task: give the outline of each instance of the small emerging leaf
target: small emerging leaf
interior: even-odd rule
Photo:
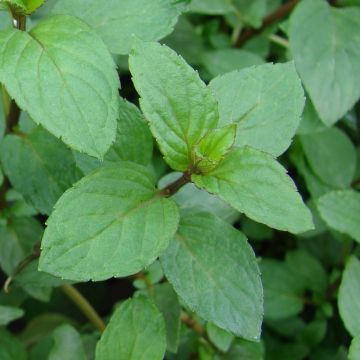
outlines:
[[[200,140],[199,144],[195,146],[195,164],[196,171],[199,171],[201,173],[205,173],[212,170],[217,167],[217,166],[232,146],[235,140],[236,132],[236,124],[232,124],[219,129],[211,130],[204,138]]]

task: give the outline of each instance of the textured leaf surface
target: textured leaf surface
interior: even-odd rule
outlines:
[[[217,129],[211,131],[205,136],[200,141],[195,147],[196,163],[196,169],[201,171],[201,173],[205,173],[217,167],[217,166],[221,161],[233,145],[235,140],[236,132],[236,124],[233,124]]]
[[[216,217],[207,213],[199,213],[190,211],[183,214],[178,232],[163,256],[161,260],[166,276],[176,291],[188,306],[200,316],[222,328],[242,337],[252,340],[259,339],[263,312],[263,299],[260,275],[255,256],[244,235]]]
[[[24,315],[24,311],[22,309],[13,307],[0,305],[0,326],[2,326],[6,325],[14,320],[15,320],[23,316]]]
[[[39,268],[43,271],[72,280],[86,281],[90,279],[101,280],[114,276],[126,276],[136,273],[151,263],[165,250],[177,227],[178,219],[178,212],[176,204],[171,200],[159,197],[154,186],[154,180],[150,172],[142,166],[127,162],[120,162],[103,168],[85,177],[64,194],[55,205],[55,210],[48,221],[48,225],[43,238]]]
[[[341,191],[334,191],[326,194],[319,198],[317,203],[318,209],[322,218],[330,227],[342,233],[349,235],[357,241],[360,242],[360,195],[358,192],[351,190],[343,190]]]
[[[343,321],[345,326],[349,332],[353,337],[360,335],[360,305],[359,301],[360,295],[360,261],[353,255],[348,261],[343,275],[339,291],[338,298],[338,305],[341,317]]]
[[[17,11],[24,14],[30,14],[33,12],[43,4],[45,0],[0,0],[0,3],[6,3]]]
[[[302,146],[307,160],[314,173],[324,182],[332,187],[341,188],[349,187],[354,175],[356,166],[356,151],[350,139],[340,130],[336,128],[331,128],[324,131],[300,136]]]
[[[105,165],[122,160],[135,162],[144,165],[148,165],[152,159],[153,147],[153,139],[149,127],[139,109],[134,105],[120,98],[119,103],[119,116],[117,122],[117,128],[116,139],[104,157],[104,161],[100,161],[100,160],[78,152],[74,152],[74,156],[76,160],[77,165],[85,175],[103,165]]]
[[[6,224],[0,224],[0,265],[4,272],[9,275],[14,271],[16,267],[24,258],[30,254],[35,244],[40,241],[43,233],[43,228],[35,219],[28,217],[22,217],[18,218],[9,218]]]
[[[87,25],[77,18],[69,16],[56,16],[48,18],[40,23],[28,33],[12,29],[0,33],[0,82],[4,83],[8,91],[22,109],[26,110],[35,122],[40,124],[73,148],[97,157],[102,158],[115,138],[116,120],[118,113],[118,90],[119,84],[114,62],[102,41]]]
[[[187,169],[192,162],[192,148],[208,131],[216,127],[218,120],[217,104],[212,94],[193,69],[180,57],[168,47],[153,43],[138,42],[130,55],[129,64],[135,86],[141,97],[140,102],[141,108],[146,118],[150,123],[151,130],[158,142],[166,161],[174,170],[183,171]]]
[[[304,96],[302,87],[293,63],[283,64],[266,64],[232,72],[215,78],[210,85],[219,103],[220,121],[219,125],[223,126],[233,122],[237,123],[237,136],[235,144],[239,146],[247,145],[277,156],[283,153],[289,146],[299,124],[304,104]]]
[[[102,38],[112,53],[119,54],[126,54],[130,52],[134,40],[134,36],[145,41],[153,41],[161,39],[170,33],[173,29],[181,12],[184,8],[183,4],[176,0],[108,0],[100,2],[97,0],[62,0],[57,3],[52,12],[56,14],[67,14],[76,16],[88,23]]]
[[[360,89],[358,85],[360,81],[360,39],[358,35],[360,28],[360,9],[355,7],[342,9],[336,9],[330,6],[326,1],[314,0],[301,1],[291,16],[289,33],[291,50],[299,73],[315,107],[324,123],[330,126],[341,118],[354,104],[360,95]]]
[[[44,130],[39,126],[31,134],[22,136],[14,135],[7,135],[1,145],[1,161],[5,172],[14,188],[20,192],[37,209],[44,214],[50,214],[55,203],[61,195],[79,179],[80,173],[77,169],[72,153],[62,142]]]
[[[192,179],[198,187],[217,195],[236,209],[256,221],[277,229],[297,233],[309,230],[313,227],[310,211],[306,208],[291,179],[286,173],[285,169],[275,160],[271,156],[254,149],[246,147],[233,149],[216,169],[205,175],[193,175]]]
[[[126,301],[115,310],[106,329],[97,345],[96,352],[96,360],[127,360],[131,359],[142,360],[162,360],[165,354],[166,342],[166,338],[164,321],[162,316],[155,306],[148,300],[142,297],[138,297]]]
[[[67,324],[64,324],[57,328],[53,333],[54,345],[49,355],[49,360],[62,360],[65,358],[70,359],[83,360],[87,359],[83,346],[80,335],[73,327]]]

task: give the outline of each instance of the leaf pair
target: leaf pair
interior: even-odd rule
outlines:
[[[284,169],[269,155],[265,151],[277,156],[284,152],[289,145],[298,125],[304,101],[302,87],[292,64],[278,65],[265,65],[227,74],[214,80],[208,87],[202,82],[197,73],[169,48],[155,43],[138,42],[130,56],[130,68],[136,88],[141,96],[140,105],[154,135],[167,162],[173,169],[192,173],[192,181],[201,188],[218,195],[236,209],[246,214],[253,219],[278,229],[298,233],[311,228],[312,224],[310,213],[303,204],[294,185]],[[238,133],[234,141],[235,127],[234,122],[238,124]],[[233,141],[242,148],[231,148]],[[216,129],[219,123],[225,127]],[[255,149],[244,146],[249,145]]]

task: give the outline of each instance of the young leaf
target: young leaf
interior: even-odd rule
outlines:
[[[219,125],[223,126],[234,122],[237,123],[237,135],[235,143],[238,146],[248,145],[276,156],[281,155],[289,146],[299,124],[304,104],[304,95],[300,80],[297,74],[293,62],[283,64],[266,64],[232,72],[216,78],[210,83],[210,87],[214,92],[219,104],[220,120]]]
[[[192,211],[183,212],[178,232],[161,259],[166,276],[176,291],[188,306],[202,317],[222,328],[242,337],[252,340],[259,339],[263,312],[263,297],[259,271],[255,256],[244,235],[230,225],[224,222],[213,215]]]
[[[24,315],[24,311],[22,309],[13,307],[0,305],[0,326],[3,326],[23,316]]]
[[[73,327],[67,324],[64,324],[57,328],[53,333],[54,345],[49,355],[48,360],[63,360],[64,358],[68,359],[85,360],[87,359],[80,335]]]
[[[291,16],[289,33],[291,50],[294,57],[296,66],[299,73],[314,105],[324,123],[330,126],[342,117],[354,104],[360,96],[360,89],[358,85],[360,81],[360,39],[357,35],[360,27],[360,9],[355,7],[340,9],[333,8],[325,1],[306,0],[301,2]]]
[[[358,242],[360,242],[360,195],[358,192],[351,190],[343,190],[339,191],[335,191],[327,193],[318,199],[317,206],[321,216],[326,223],[332,228],[342,233],[344,233],[350,236]]]
[[[136,298],[127,300],[118,307],[113,314],[107,327],[96,347],[96,360],[107,360],[111,359],[124,360],[134,359],[139,360],[162,360],[165,354],[166,342],[166,338],[164,321],[161,314],[157,309],[150,301],[143,297]]]
[[[118,115],[118,91],[119,83],[114,63],[108,51],[102,41],[87,25],[77,18],[69,16],[53,16],[42,21],[28,33],[12,29],[0,32],[0,80],[6,87],[8,91],[22,109],[28,112],[34,121],[40,124],[73,148],[101,159],[114,139],[116,128],[116,119]]]
[[[126,276],[136,273],[153,262],[166,248],[177,229],[178,219],[178,210],[176,205],[172,200],[160,197],[154,186],[154,180],[152,174],[143,166],[127,162],[120,162],[101,168],[82,179],[63,195],[55,205],[55,209],[48,221],[48,226],[43,237],[39,269],[70,280],[86,281],[91,280],[102,280],[112,277]]]
[[[119,54],[129,54],[133,43],[134,35],[138,38],[145,41],[155,41],[160,39],[171,33],[179,15],[185,7],[180,1],[174,0],[91,0],[83,1],[61,0],[55,6],[51,12],[55,14],[67,14],[79,17],[89,24],[105,42],[112,53]]]
[[[303,232],[313,227],[310,211],[306,208],[291,179],[286,173],[285,169],[274,159],[270,155],[251,148],[234,148],[225,158],[216,169],[205,175],[192,175],[192,179],[197,186],[217,195],[236,209],[256,221],[277,229],[297,233]]]
[[[185,61],[169,48],[156,43],[148,43],[138,41],[130,54],[129,63],[135,86],[141,97],[140,102],[141,108],[150,125],[151,130],[158,142],[166,161],[174,170],[185,171],[193,164],[192,152],[194,146],[212,129],[216,127],[218,120],[217,104],[212,94],[196,73]]]
[[[80,178],[80,173],[77,168],[71,151],[59,140],[48,133],[40,127],[37,127],[30,135],[7,135],[1,145],[1,161],[5,172],[14,188],[20,192],[37,209],[44,214],[50,214],[56,201],[69,187]]]
[[[232,146],[235,140],[236,132],[236,124],[230,124],[230,125],[217,129],[211,131],[203,138],[200,141],[194,148],[195,156],[195,164],[196,170],[203,174],[216,168],[217,166]]]
[[[336,128],[330,128],[324,131],[300,136],[301,143],[307,160],[314,173],[324,182],[332,187],[341,188],[349,187],[354,175],[356,166],[356,151],[351,141],[345,133]]]
[[[360,295],[360,262],[355,256],[351,256],[346,265],[339,290],[338,301],[338,305],[341,317],[343,321],[345,326],[351,335],[355,337],[355,336],[360,335],[360,305],[359,301]]]

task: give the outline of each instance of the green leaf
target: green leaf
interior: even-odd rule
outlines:
[[[330,128],[324,131],[300,136],[301,143],[307,160],[313,172],[324,182],[332,187],[341,188],[349,187],[354,176],[356,165],[356,151],[351,141],[344,132],[336,128]]]
[[[295,60],[296,67],[300,75],[313,103],[323,122],[329,126],[333,124],[352,108],[360,95],[360,89],[358,85],[360,81],[360,39],[357,35],[360,28],[360,8],[354,8],[337,9],[331,6],[325,1],[304,0],[297,6],[291,17],[289,33],[291,50]]]
[[[265,299],[264,303],[265,309],[265,319],[283,319],[297,314],[303,309],[303,299],[302,295],[303,291],[303,284],[296,281],[296,277],[288,269],[284,263],[270,259],[263,259],[260,263]]]
[[[353,337],[360,335],[360,305],[359,301],[360,295],[360,262],[355,256],[351,256],[347,262],[339,290],[338,299],[338,304],[340,315],[343,321],[346,328]]]
[[[207,322],[206,327],[206,331],[208,335],[211,342],[219,349],[224,352],[227,352],[229,349],[233,340],[234,340],[234,336],[230,333],[218,327],[210,322]]]
[[[35,219],[28,217],[21,217],[17,218],[11,218],[7,219],[6,224],[0,224],[0,266],[7,275],[10,275],[21,261],[32,252],[33,246],[40,241],[43,233],[43,228]]]
[[[313,227],[310,211],[306,208],[291,179],[286,173],[285,169],[274,159],[269,155],[250,148],[234,148],[225,158],[216,169],[203,176],[199,175],[192,175],[192,179],[197,186],[217,195],[236,209],[256,221],[277,229],[297,233],[303,232]]]
[[[221,49],[214,51],[206,52],[203,56],[202,61],[204,66],[209,73],[213,77],[225,74],[231,71],[238,70],[255,65],[260,65],[264,63],[264,60],[260,56],[249,51],[238,49]]]
[[[58,14],[67,14],[76,16],[88,23],[101,37],[112,53],[119,54],[129,54],[135,37],[145,41],[154,41],[162,38],[171,33],[179,15],[184,8],[183,4],[176,0],[105,0],[99,3],[99,0],[76,1],[70,0],[62,0],[57,3],[51,13]]]
[[[143,165],[147,165],[151,162],[153,149],[153,139],[148,126],[140,111],[136,106],[125,100],[119,98],[119,116],[117,122],[117,128],[116,139],[104,157],[104,161],[101,161],[88,155],[77,152],[73,152],[77,165],[85,175],[103,165],[105,165],[122,160],[135,162]]]
[[[10,333],[0,328],[0,360],[26,360],[27,356],[25,348],[21,342],[15,337]]]
[[[64,358],[68,359],[85,360],[87,359],[80,336],[78,332],[71,326],[67,324],[64,324],[57,328],[53,333],[54,345],[49,355],[48,360],[63,360]]]
[[[14,29],[7,30],[0,33],[0,80],[6,87],[8,91],[22,109],[28,112],[32,119],[37,123],[42,125],[53,134],[75,149],[97,157],[102,158],[114,139],[116,128],[116,119],[118,115],[118,91],[119,83],[113,60],[102,41],[87,25],[77,18],[69,16],[53,16],[42,21],[28,33]]]
[[[328,278],[327,274],[319,261],[314,257],[305,251],[301,250],[287,252],[286,257],[286,263],[288,271],[293,274],[299,287],[301,284],[303,289],[307,289],[322,294],[326,291],[328,284]]]
[[[166,342],[166,338],[164,321],[161,314],[157,309],[150,301],[143,297],[138,297],[126,301],[117,308],[112,316],[108,325],[97,345],[96,352],[96,360],[111,360],[109,359],[124,360],[134,359],[139,360],[162,360],[165,354]]]
[[[188,306],[200,316],[216,325],[237,335],[252,340],[259,339],[263,312],[263,299],[260,275],[255,256],[244,235],[230,225],[210,214],[191,211],[184,211],[177,234],[161,259],[165,274],[175,290]]]
[[[141,108],[150,125],[151,130],[158,142],[161,150],[165,157],[165,161],[175,170],[184,171],[193,164],[193,147],[206,135],[208,131],[216,127],[218,120],[217,104],[211,92],[201,80],[198,75],[185,61],[169,48],[156,43],[137,42],[130,55],[129,62],[134,84],[141,97],[140,102]]]
[[[24,311],[22,309],[13,307],[0,305],[0,326],[3,326],[23,316],[24,315]]]
[[[61,197],[55,206],[55,210],[50,217],[42,242],[42,251],[40,259],[39,269],[70,280],[86,281],[90,279],[95,280],[103,280],[113,276],[126,276],[136,273],[153,262],[166,248],[177,229],[178,219],[178,210],[176,205],[172,200],[161,197],[154,187],[154,180],[150,171],[138,164],[126,162],[120,162],[104,167],[85,177],[76,184]]]
[[[176,294],[173,289],[169,283],[163,283],[154,286],[152,290],[151,294],[156,305],[164,317],[165,323],[167,343],[167,350],[174,353],[177,352],[179,342],[180,332],[180,320],[181,308]]]
[[[360,357],[360,335],[359,335],[352,340],[349,350],[348,359],[351,360],[358,360]]]
[[[276,156],[282,154],[289,146],[299,124],[304,104],[304,96],[302,87],[293,63],[283,64],[266,64],[232,72],[216,78],[211,82],[210,87],[214,92],[219,104],[220,120],[219,125],[223,126],[234,122],[237,123],[237,137],[235,143],[238,146],[248,145]]]
[[[305,135],[312,134],[317,132],[326,130],[327,128],[326,126],[321,120],[309,98],[307,98],[302,116],[302,119],[299,126],[297,130],[297,134],[301,135]]]
[[[360,195],[358,192],[351,190],[342,190],[340,191],[334,191],[326,194],[318,199],[317,206],[321,216],[326,223],[332,228],[342,233],[349,235],[358,242],[360,242]]]
[[[232,12],[236,9],[234,7],[232,4],[232,0],[192,0],[189,7],[189,11],[191,12],[212,15],[222,15],[227,13]]]
[[[62,142],[48,133],[40,127],[37,127],[30,135],[7,135],[1,145],[1,161],[5,172],[14,188],[20,192],[37,209],[44,214],[50,214],[55,203],[61,195],[79,179],[80,172],[77,170],[75,162],[71,152]]]
[[[263,18],[266,14],[267,6],[267,0],[254,0],[250,1],[246,0],[233,0],[234,6],[236,7],[238,14],[237,14],[241,21],[252,26],[253,27],[258,28],[261,26]]]
[[[204,136],[194,148],[195,156],[195,166],[197,170],[204,174],[205,173],[214,169],[215,169],[233,145],[235,140],[236,132],[236,124],[230,124],[230,125],[217,129],[209,131],[207,135]]]
[[[254,343],[256,342],[251,342],[240,339],[236,339],[231,348],[223,357],[224,360],[237,360],[241,359],[248,360],[264,360],[264,356],[265,352],[264,345],[262,342]]]

